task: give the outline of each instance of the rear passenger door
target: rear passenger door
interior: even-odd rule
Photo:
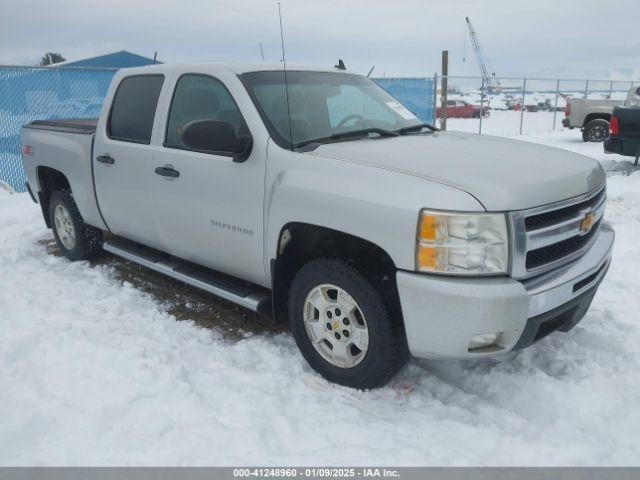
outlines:
[[[96,134],[93,155],[96,194],[102,215],[111,232],[146,245],[158,248],[159,242],[154,220],[151,190],[154,179],[153,155],[150,143],[156,115],[156,111],[165,76],[157,74],[145,74],[124,77],[117,87],[108,115],[102,115]]]

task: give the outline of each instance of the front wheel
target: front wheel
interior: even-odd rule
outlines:
[[[331,382],[363,390],[385,385],[405,363],[407,356],[406,340],[401,318],[393,318],[389,313],[394,309],[384,303],[379,293],[361,273],[345,261],[337,259],[321,258],[307,263],[296,275],[291,286],[289,302],[289,327],[302,354],[311,367]]]
[[[102,243],[102,232],[98,229],[85,224],[70,191],[66,190],[56,190],[51,196],[49,204],[49,216],[55,239],[63,255],[72,261],[89,259],[101,249]]]
[[[584,142],[602,142],[609,137],[609,132],[610,124],[607,120],[603,119],[595,119],[588,122],[584,128],[582,134]]]

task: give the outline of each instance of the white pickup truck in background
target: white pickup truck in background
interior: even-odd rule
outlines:
[[[411,112],[368,78],[340,70],[296,67],[284,74],[281,63],[251,65],[201,64],[124,69],[115,74],[99,119],[36,121],[22,127],[23,163],[32,199],[40,204],[46,225],[52,229],[61,252],[71,260],[86,259],[102,249],[288,324],[304,357],[314,369],[331,381],[358,388],[383,386],[402,366],[408,357],[476,359],[524,348],[555,331],[568,331],[583,318],[609,266],[615,233],[603,220],[606,192],[605,173],[597,161],[575,153],[511,139],[441,131],[420,122]]]
[[[640,101],[640,88],[633,86],[628,92],[626,100],[597,99],[579,98],[568,99],[565,109],[565,117],[562,122],[563,126],[571,129],[576,128],[581,128],[583,141],[588,142],[602,142],[609,137],[610,121],[613,111],[616,106],[627,105],[637,105]]]

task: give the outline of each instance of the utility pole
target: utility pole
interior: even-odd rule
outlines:
[[[264,57],[264,53],[262,44],[260,41],[259,46],[261,57],[261,59],[264,63],[265,58]]]
[[[441,130],[446,131],[447,114],[446,111],[447,102],[448,82],[448,51],[444,50],[446,51],[442,51],[442,70],[441,91],[440,122],[440,126]]]

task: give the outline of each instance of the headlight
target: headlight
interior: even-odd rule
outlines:
[[[487,213],[453,213],[423,210],[420,215],[417,239],[416,262],[417,270],[464,275],[503,274],[507,272],[509,248],[505,214]]]

